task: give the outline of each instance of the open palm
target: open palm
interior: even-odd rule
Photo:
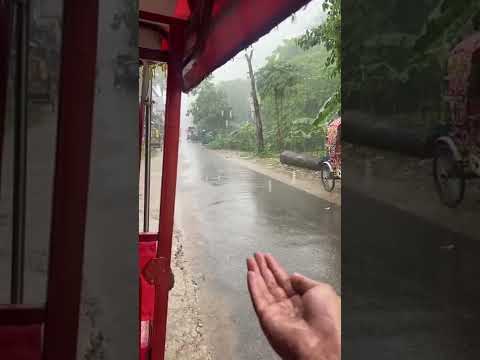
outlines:
[[[276,352],[285,360],[295,359],[308,360],[340,359],[340,299],[332,288],[328,285],[311,280],[301,275],[295,274],[291,276],[284,270],[274,257],[268,254],[257,253],[254,257],[247,259],[248,273],[247,277],[249,290],[254,307],[265,335]]]

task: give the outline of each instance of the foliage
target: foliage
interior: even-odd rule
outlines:
[[[286,138],[286,143],[288,148],[295,151],[307,152],[309,150],[317,149],[319,150],[323,148],[325,137],[325,127],[315,126],[313,118],[299,118],[292,121],[289,131]]]
[[[342,58],[341,53],[342,46],[341,41],[341,5],[340,0],[325,0],[323,4],[323,9],[327,14],[326,20],[315,28],[306,31],[306,33],[297,40],[299,46],[305,49],[309,49],[322,43],[328,52],[328,56],[325,62],[325,66],[330,70],[332,78],[341,75]],[[340,82],[337,87],[323,104],[315,118],[314,125],[325,123],[335,115],[340,113],[341,103],[341,97]]]
[[[271,60],[257,72],[257,86],[261,96],[264,97],[271,95],[277,98],[285,96],[286,90],[295,84],[299,77],[299,69],[291,63],[281,60]]]
[[[307,46],[300,46],[300,39],[287,39],[273,51],[266,64],[255,72],[256,84],[260,96],[265,146],[264,152],[271,154],[286,150],[305,152],[323,153],[326,123],[339,109],[340,98],[339,94],[340,82],[339,71],[334,71],[335,63],[331,63],[332,49],[328,49],[323,42],[312,43]],[[196,92],[197,97],[190,111],[196,125],[205,128],[207,123],[216,125],[207,129],[217,130],[215,136],[208,146],[215,149],[224,148],[251,152],[255,152],[255,126],[251,119],[249,83],[245,80],[236,80],[215,84],[209,79],[204,82]],[[208,115],[215,112],[217,118],[219,114],[209,107],[212,102],[221,107],[227,106],[233,109],[234,117],[231,128],[225,129],[221,121],[205,120]],[[226,94],[227,105],[223,103],[222,94]],[[332,7],[338,3],[332,2]]]
[[[436,49],[443,48],[444,46],[459,40],[460,34],[465,31],[463,25],[473,20],[474,22],[480,15],[480,3],[475,0],[461,0],[453,1],[441,0],[433,10],[424,25],[421,34],[415,41],[414,48],[417,53],[435,52]]]
[[[445,89],[446,65],[450,51],[456,44],[475,30],[475,20],[480,14],[480,2],[473,0],[433,0],[421,2],[413,0],[373,0],[368,2],[345,2],[343,12],[350,14],[342,21],[342,31],[349,42],[343,44],[342,53],[344,60],[342,69],[344,78],[349,80],[343,84],[342,102],[347,110],[355,110],[378,115],[397,114],[400,110],[410,118],[414,116],[426,123],[426,114],[432,114],[436,122],[443,121],[445,105],[442,99]],[[377,11],[380,5],[383,12]],[[378,29],[382,29],[382,33],[378,34]]]
[[[300,69],[291,63],[282,60],[270,58],[267,64],[259,70],[256,77],[259,93],[262,98],[271,97],[273,100],[275,112],[275,121],[276,143],[277,147],[280,148],[284,147],[285,134],[284,131],[285,124],[284,123],[285,118],[284,114],[285,100],[287,93],[290,95],[294,90],[294,86],[298,81],[300,77]]]
[[[219,149],[226,148],[234,150],[247,151],[255,151],[255,127],[252,123],[248,122],[242,125],[236,130],[228,134],[221,133],[217,135],[213,141],[209,143],[209,147],[213,149]]]
[[[224,81],[218,83],[217,86],[218,89],[226,94],[227,100],[230,105],[232,109],[233,117],[230,126],[237,128],[239,127],[241,123],[251,118],[249,97],[250,95],[250,85],[248,80],[244,79],[238,79],[234,80]]]
[[[327,14],[327,18],[323,23],[312,29],[306,31],[306,33],[297,40],[299,45],[303,48],[308,49],[317,45],[323,44],[329,53],[329,55],[326,60],[326,66],[328,67],[332,66],[333,70],[333,75],[338,75],[341,71],[341,4],[340,0],[325,0],[323,4],[323,9]]]
[[[295,38],[291,39],[285,39],[282,45],[279,46],[272,52],[271,59],[281,59],[288,62],[291,61],[305,53],[305,50],[309,50],[307,48],[303,48],[298,45],[298,40]]]
[[[339,87],[339,77],[328,71],[325,67],[328,52],[321,44],[310,47],[306,50],[299,46],[297,39],[290,39],[276,49],[265,66],[258,71],[257,85],[262,96],[262,108],[265,122],[266,150],[270,152],[282,151],[286,149],[304,152],[317,152],[323,149],[325,120],[315,121],[324,102],[332,96]],[[333,110],[338,111],[339,106]]]
[[[192,117],[194,123],[200,131],[204,130],[206,131],[225,130],[227,125],[227,121],[230,117],[231,107],[228,102],[226,94],[215,86],[211,79],[206,79],[196,91],[196,97],[187,113]]]
[[[339,110],[341,106],[341,95],[339,91],[337,91],[324,102],[317,115],[313,122],[314,125],[319,125],[326,122],[339,114]]]

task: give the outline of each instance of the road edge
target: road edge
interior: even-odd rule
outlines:
[[[296,178],[292,179],[292,178],[272,169],[272,170],[267,169],[257,164],[245,159],[242,159],[232,154],[229,158],[223,153],[204,147],[205,150],[227,161],[232,161],[248,169],[266,176],[314,196],[321,199],[341,207],[341,195],[339,192],[329,193],[321,189],[312,189],[308,187],[308,181]]]

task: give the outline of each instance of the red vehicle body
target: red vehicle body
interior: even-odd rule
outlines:
[[[76,358],[82,278],[82,270],[89,185],[90,157],[95,91],[98,29],[104,24],[99,24],[99,0],[70,0],[63,3],[63,40],[55,169],[55,175],[49,261],[47,300],[45,306],[29,306],[22,304],[22,261],[14,265],[11,304],[0,306],[0,335],[2,343],[2,359],[28,359],[63,360]],[[139,12],[139,56],[142,63],[167,63],[168,69],[160,214],[158,233],[141,232],[135,241],[139,242],[140,309],[139,318],[139,359],[164,359],[168,298],[172,276],[170,268],[180,125],[181,94],[192,89],[213,71],[307,3],[309,0],[141,0]],[[6,54],[11,49],[12,20],[15,11],[18,19],[27,19],[27,4],[1,1],[0,6],[0,50]],[[8,65],[8,56],[0,56],[0,151],[2,147]],[[144,119],[148,114],[148,105],[143,98],[139,105],[139,128],[142,133]],[[16,257],[22,258],[22,236],[14,239]],[[140,134],[139,145],[143,143],[144,134]],[[21,231],[25,225],[20,224]]]
[[[338,117],[329,122],[325,141],[327,159],[322,163],[321,174],[322,183],[326,191],[333,191],[336,179],[341,179],[341,117]]]

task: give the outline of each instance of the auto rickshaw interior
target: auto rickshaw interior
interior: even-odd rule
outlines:
[[[164,359],[168,291],[171,285],[169,268],[177,170],[181,93],[191,90],[216,69],[306,4],[309,0],[228,1],[220,0],[140,0],[138,9],[128,2],[104,2],[96,0],[70,0],[53,4],[41,1],[31,2],[39,12],[55,11],[56,35],[60,39],[58,49],[48,49],[58,62],[58,84],[44,73],[45,63],[32,60],[32,68],[39,77],[32,84],[33,93],[28,95],[28,74],[29,20],[36,20],[29,12],[30,2],[0,1],[0,49],[4,55],[0,60],[0,150],[3,146],[6,94],[12,95],[11,87],[15,90],[14,124],[7,129],[15,133],[14,186],[14,229],[12,236],[12,283],[10,304],[0,306],[0,332],[8,347],[1,355],[11,359],[20,352],[25,359],[63,360],[77,358],[78,353],[80,313],[84,283],[86,242],[90,247],[90,255],[96,256],[95,247],[104,246],[106,241],[94,242],[95,236],[113,239],[115,221],[99,213],[110,193],[103,188],[105,184],[98,174],[109,170],[98,164],[108,158],[107,166],[118,164],[119,156],[106,151],[96,158],[90,156],[92,147],[108,146],[131,150],[142,142],[138,140],[136,131],[142,129],[148,103],[141,99],[133,122],[118,122],[111,128],[111,117],[130,93],[129,72],[133,65],[138,76],[138,58],[132,60],[129,46],[133,43],[141,61],[168,64],[165,118],[165,132],[159,229],[156,233],[142,232],[131,239],[132,247],[140,248],[140,273],[134,273],[141,285],[144,277],[149,283],[148,312],[150,324],[142,323],[143,302],[136,317],[140,359]],[[42,223],[51,224],[44,239],[47,243],[45,279],[46,301],[36,305],[26,305],[23,298],[25,253],[25,231],[29,224],[25,222],[27,111],[29,95],[48,104],[57,132],[40,138],[52,148],[51,209],[43,204],[39,211],[49,219]],[[98,226],[87,231],[87,218]],[[111,174],[106,177],[110,183],[121,182]],[[15,79],[9,82],[11,69],[15,69]],[[107,272],[102,258],[102,276]],[[88,335],[82,334],[84,342],[89,343]],[[139,154],[130,152],[128,160]],[[42,55],[41,48],[33,52]],[[92,204],[99,206],[92,211]]]

